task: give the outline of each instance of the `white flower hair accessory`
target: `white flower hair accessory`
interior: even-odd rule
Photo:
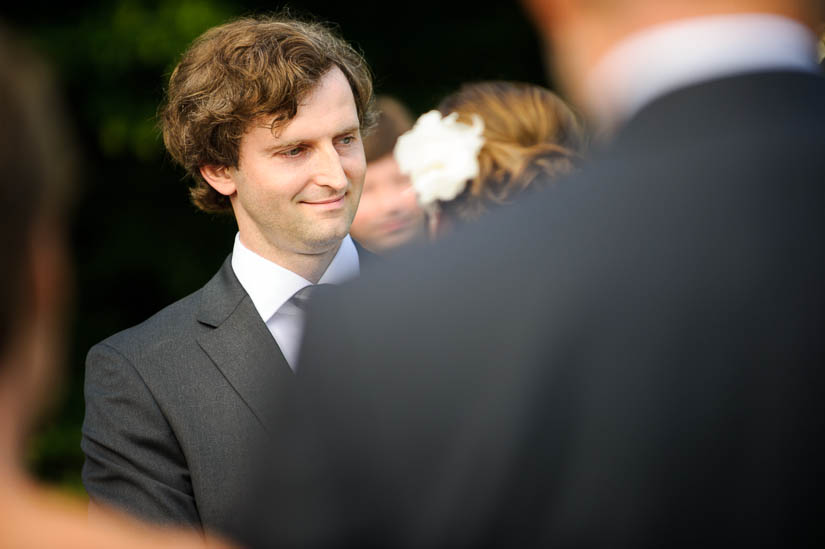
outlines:
[[[452,200],[464,190],[466,182],[479,174],[478,154],[484,143],[482,135],[484,128],[483,120],[477,115],[472,115],[473,124],[469,125],[458,121],[458,113],[454,112],[443,118],[438,110],[432,110],[419,117],[413,128],[398,138],[394,151],[394,156],[401,172],[410,176],[420,204],[426,209],[435,210],[437,200],[446,201]]]

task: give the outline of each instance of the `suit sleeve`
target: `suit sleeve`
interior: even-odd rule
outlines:
[[[201,525],[193,495],[187,463],[179,444],[160,407],[134,365],[116,349],[104,343],[94,346],[87,355],[85,385],[85,401],[86,406],[81,445],[85,458],[82,474],[83,482],[93,504],[114,506],[154,523],[186,525],[200,529]]]

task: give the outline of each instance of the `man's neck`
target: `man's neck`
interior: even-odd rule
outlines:
[[[314,284],[319,281],[335,257],[341,245],[341,240],[329,249],[318,253],[304,253],[280,249],[276,247],[262,243],[257,239],[246,236],[241,232],[239,237],[243,246],[260,256],[278,265],[295,273]]]

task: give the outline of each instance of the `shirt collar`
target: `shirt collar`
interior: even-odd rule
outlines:
[[[237,278],[249,296],[262,319],[268,320],[298,291],[313,284],[299,275],[259,255],[245,247],[241,242],[238,234],[236,234],[231,263]],[[360,268],[358,254],[351,237],[347,235],[343,240],[336,254],[318,283],[339,284],[358,276]]]
[[[721,77],[767,70],[790,70],[818,72],[816,60],[816,36],[800,23],[781,16],[764,14],[742,14],[691,18],[654,26],[634,34],[622,41],[605,55],[587,77],[585,102],[600,127],[612,128],[629,118],[654,99],[676,89]]]

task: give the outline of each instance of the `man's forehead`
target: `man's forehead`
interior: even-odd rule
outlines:
[[[360,123],[357,108],[350,84],[341,71],[336,67],[326,73],[319,82],[300,99],[294,116],[287,119],[288,113],[282,112],[259,116],[250,125],[249,130],[266,129],[273,139],[278,140],[284,139],[289,141],[302,138],[308,138],[316,134],[320,136],[330,133],[349,131],[359,129]]]

